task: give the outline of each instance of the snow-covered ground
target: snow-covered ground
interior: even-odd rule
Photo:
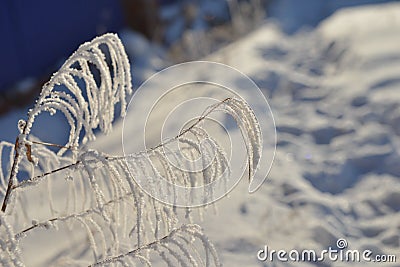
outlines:
[[[319,252],[330,247],[337,249],[336,241],[343,237],[348,243],[348,249],[371,250],[374,254],[391,254],[397,256],[397,263],[380,263],[379,266],[399,266],[400,260],[400,77],[400,4],[393,3],[377,6],[368,6],[342,10],[325,20],[314,30],[286,36],[275,24],[268,23],[228,47],[209,56],[207,60],[219,62],[235,67],[253,79],[267,97],[275,119],[278,137],[276,155],[271,172],[260,190],[253,194],[247,194],[248,182],[244,178],[229,196],[217,202],[218,214],[214,213],[213,209],[205,209],[203,222],[197,222],[204,227],[205,232],[215,244],[225,266],[363,266],[365,263],[326,262],[263,262],[257,259],[257,252],[266,245],[272,250],[313,249]],[[143,64],[147,66],[148,70],[135,66],[134,54],[149,53],[149,46],[126,33],[124,40],[131,58],[133,76],[137,73],[146,78],[164,65],[160,56],[151,56]],[[121,140],[122,122],[118,121],[111,136],[103,136],[90,146],[111,154],[122,154]],[[12,142],[11,137],[16,135],[16,130],[7,130],[15,126],[22,111],[0,119],[1,130],[0,139]],[[143,129],[131,128],[132,136],[141,136],[136,141],[141,142]],[[63,129],[54,128],[49,134],[53,136]]]
[[[382,5],[343,10],[324,21],[313,31],[287,37],[272,25],[265,25],[244,39],[213,55],[208,59],[220,61],[240,69],[253,78],[269,98],[275,118],[278,134],[277,153],[271,173],[261,189],[253,195],[246,195],[245,181],[227,198],[218,203],[220,214],[207,216],[205,226],[211,238],[217,242],[226,266],[264,266],[256,258],[256,252],[266,245],[271,249],[314,249],[321,251],[330,247],[336,248],[337,239],[346,238],[350,249],[370,249],[377,254],[397,254],[397,262],[388,266],[398,266],[400,254],[400,170],[399,166],[400,80],[400,4]],[[327,262],[309,265],[332,266],[343,266],[347,264]],[[276,263],[265,266],[294,266],[300,263]]]

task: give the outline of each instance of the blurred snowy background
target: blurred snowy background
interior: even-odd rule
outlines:
[[[254,194],[248,196],[246,181],[241,182],[231,195],[218,203],[218,213],[207,210],[202,225],[208,235],[215,243],[225,266],[364,266],[360,263],[310,262],[306,263],[274,262],[259,262],[256,253],[266,245],[271,249],[312,249],[321,250],[336,246],[336,239],[345,238],[351,249],[370,249],[375,254],[391,254],[397,256],[397,263],[380,263],[379,266],[400,266],[400,5],[397,1],[339,0],[324,1],[318,0],[192,0],[180,1],[122,1],[119,5],[104,0],[81,6],[82,11],[91,8],[91,15],[76,13],[77,1],[70,1],[72,8],[44,5],[40,7],[20,1],[4,1],[0,10],[2,40],[0,47],[2,62],[0,69],[0,139],[13,142],[17,134],[17,121],[26,114],[41,86],[79,44],[107,31],[116,31],[122,39],[132,65],[133,84],[135,89],[147,78],[156,72],[175,63],[200,59],[220,62],[235,67],[253,79],[267,97],[275,117],[278,137],[276,157],[271,173],[262,188]],[[52,118],[49,131],[49,117],[39,121],[38,134],[45,140],[60,144],[66,136],[64,125],[60,118]],[[113,135],[101,138],[92,146],[109,153],[120,153],[121,122],[117,122]],[[63,16],[71,18],[64,21]]]

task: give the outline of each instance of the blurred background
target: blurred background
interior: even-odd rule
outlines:
[[[80,44],[106,32],[120,32],[125,42],[129,43],[127,50],[135,55],[135,67],[138,71],[134,76],[134,82],[137,86],[143,79],[143,71],[150,66],[156,69],[173,63],[202,58],[255,29],[265,21],[274,21],[286,34],[294,34],[301,30],[314,27],[321,21],[339,9],[351,6],[388,2],[381,0],[306,0],[302,1],[290,0],[96,0],[80,1],[76,0],[56,2],[48,0],[37,2],[18,0],[3,0],[0,6],[0,33],[3,37],[0,43],[0,54],[2,61],[0,68],[0,116],[14,107],[22,107],[30,103],[38,93],[43,83],[48,80],[51,74],[57,70],[64,61]]]

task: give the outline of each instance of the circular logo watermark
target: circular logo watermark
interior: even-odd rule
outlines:
[[[337,240],[336,244],[339,249],[343,249],[347,248],[348,244],[346,239],[342,238],[341,238]]]
[[[136,90],[129,103],[124,121],[122,138],[124,155],[131,176],[145,192],[158,200],[168,204],[187,207],[201,206],[218,200],[232,190],[242,177],[250,177],[249,192],[255,192],[265,180],[272,166],[276,148],[276,131],[272,111],[264,95],[255,83],[247,76],[238,70],[223,64],[204,61],[195,61],[172,66],[153,75]],[[254,173],[250,172],[252,166],[249,157],[254,148],[249,149],[249,143],[256,144],[261,152],[258,156]],[[251,109],[254,116],[249,116],[248,109],[238,105],[229,107],[228,102],[233,99],[238,99]],[[260,130],[258,142],[252,139],[252,126]],[[250,137],[242,135],[245,131],[250,131]],[[236,112],[229,112],[231,107]]]

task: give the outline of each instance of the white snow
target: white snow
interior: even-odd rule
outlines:
[[[375,253],[400,255],[400,197],[400,169],[396,167],[399,161],[399,119],[400,53],[398,49],[400,44],[400,4],[386,4],[339,11],[313,31],[286,37],[272,26],[267,24],[244,39],[208,58],[219,60],[243,71],[255,80],[269,98],[277,125],[278,135],[278,146],[276,158],[269,178],[257,193],[245,196],[245,182],[236,188],[230,197],[219,202],[219,215],[210,215],[205,218],[206,230],[217,244],[226,266],[265,266],[256,259],[256,252],[266,244],[271,249],[315,249],[319,251],[335,246],[337,238],[346,238],[351,249],[361,249],[370,248]],[[339,263],[325,262],[323,266],[361,265],[359,263]],[[278,266],[293,266],[287,263],[274,263]],[[303,266],[315,265],[310,263]]]

